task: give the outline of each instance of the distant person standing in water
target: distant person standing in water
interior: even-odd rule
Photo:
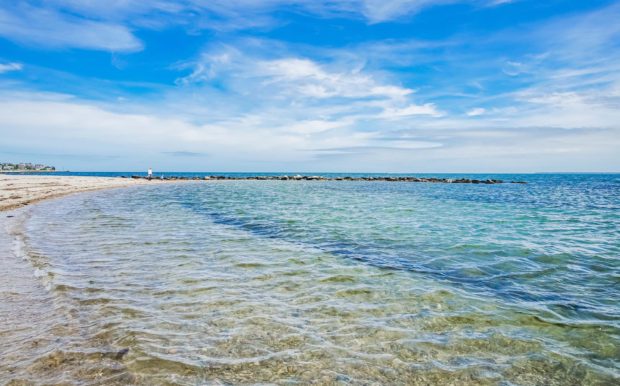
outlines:
[[[147,176],[148,180],[151,180],[152,176],[153,173],[152,168],[149,167],[148,169]]]

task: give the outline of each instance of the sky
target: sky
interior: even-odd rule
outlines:
[[[0,162],[36,162],[74,171],[141,171],[151,166],[155,171],[338,172],[620,172],[620,1],[516,0],[148,0],[0,0]]]

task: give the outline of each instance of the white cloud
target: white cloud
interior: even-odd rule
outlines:
[[[531,126],[561,127],[566,128],[618,128],[620,120],[619,98],[613,96],[613,89],[600,89],[577,92],[549,92],[536,88],[532,88],[519,93],[515,96],[524,103],[519,113],[515,120],[521,124]]]
[[[411,104],[401,108],[394,108],[390,107],[385,109],[380,115],[381,118],[392,119],[408,117],[419,115],[427,115],[435,117],[440,117],[444,114],[438,110],[434,104],[430,103],[428,103],[421,105]]]
[[[502,70],[506,75],[513,76],[517,76],[527,71],[527,70],[526,66],[522,63],[514,61],[508,61],[504,64],[504,68]]]
[[[322,133],[333,129],[345,127],[353,122],[349,120],[334,121],[318,120],[304,120],[288,125],[284,126],[282,129],[286,132],[305,135],[312,134]]]
[[[50,153],[61,153],[120,156],[124,158],[137,157],[147,158],[153,154],[172,152],[205,153],[224,166],[234,165],[238,167],[245,162],[290,162],[309,161],[314,156],[310,150],[316,147],[361,146],[366,144],[371,135],[348,130],[349,120],[296,120],[283,109],[277,117],[268,111],[262,114],[235,116],[203,123],[190,122],[177,115],[161,115],[168,110],[164,108],[152,108],[142,113],[130,112],[140,110],[139,106],[131,106],[128,112],[114,111],[91,102],[56,94],[38,94],[25,92],[0,94],[0,137],[5,138],[1,146],[17,149],[41,150]]]
[[[205,107],[189,108],[198,114],[197,122],[213,122],[216,118],[212,115],[215,110],[221,114],[221,119],[228,121],[230,117],[243,117],[245,127],[268,128],[272,132],[290,138],[303,138],[303,146],[297,142],[301,148],[311,147],[318,148],[318,142],[323,143],[322,147],[351,146],[352,134],[358,132],[378,132],[394,125],[411,124],[422,119],[438,119],[445,114],[433,103],[419,102],[413,89],[399,85],[387,73],[368,71],[351,61],[338,59],[317,61],[297,56],[292,56],[280,47],[277,53],[283,57],[275,59],[265,58],[242,43],[233,47],[227,46],[209,50],[202,54],[195,63],[184,63],[180,69],[191,70],[190,75],[179,79],[176,83],[183,87],[175,93],[180,101],[186,101],[188,92],[193,95],[191,103],[182,102],[176,104],[187,113],[188,105],[201,106],[201,100]],[[371,136],[364,139],[360,146],[369,149],[376,138]],[[304,144],[306,140],[316,143],[312,146]]]
[[[365,0],[363,3],[363,15],[372,23],[382,22],[393,19],[416,13],[427,7],[450,3],[458,2],[454,0]]]
[[[474,6],[495,5],[507,2],[499,0],[305,0],[240,0],[232,2],[224,0],[133,1],[121,0],[107,1],[51,0],[43,2],[29,0],[9,5],[0,10],[0,35],[22,43],[39,44],[48,47],[65,47],[117,51],[135,51],[141,49],[142,43],[130,32],[135,28],[162,29],[171,26],[181,26],[191,32],[206,30],[232,31],[244,29],[272,27],[282,24],[275,15],[275,10],[286,9],[308,13],[325,18],[337,17],[362,18],[369,23],[385,22],[413,15],[427,8],[453,3],[468,3]]]
[[[8,63],[0,63],[0,74],[8,72],[16,71],[20,71],[23,69],[23,65],[20,63],[15,62],[12,62]]]
[[[51,10],[20,4],[0,10],[0,36],[23,43],[46,47],[64,47],[103,50],[114,51],[135,51],[142,49],[142,44],[130,31],[127,27],[119,24],[91,20],[64,14]]]
[[[589,23],[566,21],[537,27],[525,34],[515,30],[493,39],[470,39],[461,44],[455,39],[431,42],[409,41],[379,41],[341,48],[324,49],[266,41],[240,42],[238,38],[176,67],[187,75],[178,79],[176,88],[161,86],[143,102],[140,95],[117,96],[122,103],[96,102],[64,95],[47,96],[30,93],[5,95],[0,101],[0,133],[5,147],[50,149],[58,152],[113,153],[124,159],[131,157],[146,159],[154,154],[208,154],[212,163],[237,170],[274,169],[272,165],[306,165],[298,168],[366,170],[382,171],[405,167],[411,170],[428,167],[427,171],[499,168],[508,171],[522,164],[522,170],[592,170],[603,164],[607,171],[620,168],[617,150],[620,145],[620,76],[616,32],[602,31],[596,25],[607,25],[619,13],[617,9],[582,18]],[[164,2],[150,3],[122,1],[108,3],[113,9],[97,11],[103,4],[74,0],[74,12],[82,17],[50,12],[15,18],[0,26],[0,33],[33,44],[49,35],[47,46],[78,47],[108,50],[131,50],[133,36],[126,26],[144,22],[150,6],[164,7]],[[366,9],[368,21],[392,20],[432,4],[391,2]],[[65,27],[74,35],[79,35],[86,22],[117,27],[128,35],[96,37],[58,37],[50,26]],[[279,1],[243,2],[237,8],[215,1],[208,4],[233,19],[246,8],[259,15]],[[497,47],[515,43],[517,49],[504,52],[526,52],[515,58],[496,58]],[[591,39],[582,37],[575,46],[558,31],[587,36],[590,30],[595,32]],[[328,12],[353,13],[343,1]],[[302,6],[321,14],[328,11],[309,3]],[[31,31],[24,28],[26,22],[35,24]],[[342,157],[335,163],[326,156]],[[180,12],[176,7],[165,12]],[[399,67],[408,71],[391,71]]]
[[[489,6],[493,6],[507,4],[515,2],[517,0],[490,0],[489,2]]]
[[[486,109],[478,107],[476,108],[474,108],[468,111],[467,111],[466,115],[472,117],[480,116],[486,113]]]
[[[330,98],[337,97],[352,98],[371,97],[402,98],[413,93],[413,90],[379,80],[375,75],[363,72],[358,68],[341,68],[340,64],[324,65],[320,64],[315,61],[305,58],[287,56],[286,52],[280,53],[283,57],[275,59],[264,58],[259,54],[243,52],[245,47],[237,48],[226,46],[213,52],[209,51],[202,54],[198,60],[192,63],[184,64],[181,68],[192,68],[191,74],[177,80],[177,84],[207,83],[212,80],[233,82],[237,80],[243,80],[246,87],[253,85],[263,88],[278,88],[280,93],[290,93],[300,96],[315,98]]]
[[[533,105],[542,107],[521,118],[502,122],[491,119],[470,120],[426,115],[405,116],[403,121],[373,120],[369,128],[363,130],[359,116],[315,118],[326,112],[319,106],[302,106],[301,110],[307,110],[307,119],[298,119],[300,112],[281,106],[239,115],[226,112],[223,118],[218,118],[213,109],[204,110],[203,123],[187,121],[187,115],[163,105],[149,107],[123,104],[124,112],[66,95],[0,92],[0,137],[5,138],[0,149],[27,150],[31,153],[74,154],[103,158],[113,155],[113,160],[98,163],[100,169],[135,167],[152,163],[157,168],[180,168],[188,170],[196,167],[197,157],[175,157],[174,154],[208,154],[208,164],[197,166],[215,170],[285,170],[410,171],[449,171],[488,170],[507,171],[571,170],[614,170],[620,167],[617,150],[620,145],[620,130],[617,125],[606,129],[595,128],[601,123],[589,118],[590,122],[577,122],[585,127],[569,129],[552,126],[543,113],[550,110],[555,117],[566,112],[555,110],[561,96],[532,97]],[[582,95],[581,99],[569,96],[568,109],[575,108],[587,98]],[[189,108],[192,100],[186,96],[179,103]],[[586,106],[582,106],[574,115],[581,114]],[[618,119],[617,114],[606,119]]]
[[[344,72],[328,71],[316,63],[308,59],[290,58],[258,62],[256,75],[269,78],[268,82],[279,83],[284,85],[295,92],[309,97],[320,98],[340,97],[351,98],[375,97],[396,98],[402,98],[412,93],[411,89],[388,84],[382,84],[370,75],[354,71]]]

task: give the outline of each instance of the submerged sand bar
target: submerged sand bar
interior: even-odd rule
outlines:
[[[97,190],[102,189],[123,187],[135,185],[158,183],[163,182],[155,180],[151,181],[110,177],[53,176],[27,175],[0,175],[0,211],[14,209],[45,199],[58,197],[78,192]]]

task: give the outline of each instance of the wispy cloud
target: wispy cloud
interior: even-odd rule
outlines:
[[[297,2],[246,0],[232,4],[221,1],[87,2],[76,0],[56,0],[39,7],[20,4],[0,7],[0,35],[26,44],[50,47],[69,47],[122,52],[137,50],[149,42],[147,34],[175,25],[197,34],[204,29],[216,30],[198,38],[201,47],[186,57],[168,57],[164,64],[149,61],[137,70],[128,54],[123,56],[127,66],[117,66],[113,77],[96,78],[43,70],[26,62],[29,71],[38,71],[36,83],[5,78],[0,87],[0,135],[8,148],[54,153],[124,155],[110,162],[152,159],[189,170],[204,162],[213,170],[282,170],[295,168],[309,170],[412,171],[501,170],[505,171],[562,170],[620,169],[620,74],[620,30],[613,22],[620,17],[620,5],[525,23],[488,32],[471,30],[440,38],[376,38],[384,29],[376,24],[397,20],[400,27],[407,17],[424,17],[424,10],[458,1],[365,1]],[[341,44],[288,39],[279,33],[267,33],[268,27],[277,25],[284,4],[286,11],[329,23],[342,18],[354,19],[355,30],[368,28],[369,34]],[[145,67],[157,66],[158,80],[147,86],[121,79],[124,70],[132,76]],[[493,11],[504,1],[468,1],[471,7]],[[0,64],[0,72],[17,71],[19,63]],[[247,31],[260,25],[262,29],[255,35]],[[139,58],[151,58],[148,48]],[[47,89],[63,91],[51,94],[39,91]],[[143,35],[133,29],[150,30]]]
[[[472,117],[480,116],[484,114],[487,111],[483,108],[477,107],[467,111],[466,115]]]
[[[15,62],[11,62],[9,63],[0,63],[0,74],[8,72],[19,71],[23,70],[23,65],[20,63]]]
[[[388,20],[402,17],[419,12],[423,9],[432,6],[433,6],[458,2],[457,0],[364,0],[362,7],[364,16],[372,23],[382,22]]]
[[[369,74],[364,74],[355,68],[345,72],[328,71],[312,60],[297,58],[284,58],[275,60],[269,60],[258,63],[256,76],[268,78],[267,83],[281,84],[285,89],[289,89],[298,94],[315,98],[331,98],[335,97],[354,98],[374,97],[401,98],[411,94],[413,90],[394,85],[382,84]]]
[[[62,13],[55,10],[30,6],[24,3],[16,3],[16,5],[0,7],[0,35],[8,39],[34,46],[43,47],[62,47],[92,49],[112,51],[135,51],[142,49],[142,44],[131,32],[128,28],[120,24],[98,21]]]
[[[227,81],[231,83],[237,79],[241,79],[259,87],[277,89],[280,96],[291,96],[315,98],[363,98],[367,97],[388,98],[402,98],[413,93],[413,90],[400,86],[382,82],[371,75],[361,72],[359,68],[337,69],[328,69],[324,66],[308,58],[288,57],[273,59],[262,58],[249,55],[232,46],[228,46],[216,52],[206,52],[196,61],[192,64],[193,68],[190,74],[177,80],[177,84],[208,83],[214,79],[218,82]]]
[[[186,63],[179,70],[191,72],[176,81],[183,89],[204,95],[215,95],[209,99],[231,100],[228,105],[243,106],[245,116],[261,117],[262,124],[269,125],[275,130],[294,128],[299,132],[319,132],[346,127],[353,127],[363,122],[400,120],[422,115],[438,117],[443,114],[434,103],[420,103],[413,89],[404,86],[387,74],[370,70],[335,55],[320,62],[291,53],[284,47],[279,47],[279,57],[265,57],[260,52],[254,52],[247,44],[256,44],[255,40],[249,43],[240,41],[234,46],[219,46],[205,51],[195,61]]]
[[[43,2],[32,0],[0,5],[0,36],[22,43],[44,47],[63,47],[123,52],[130,52],[142,49],[144,44],[133,34],[132,29],[142,28],[159,30],[178,25],[191,33],[207,30],[230,31],[281,26],[285,21],[278,19],[276,11],[285,10],[290,13],[309,14],[327,18],[342,18],[361,19],[372,24],[408,17],[425,9],[453,3],[468,3],[475,6],[497,5],[508,1],[488,0],[369,0],[245,0],[232,2],[221,0],[204,1],[194,0],[165,1],[161,0],[145,1],[116,1],[106,2],[71,0],[54,0]]]
[[[242,0],[233,2],[222,0],[212,0],[207,2],[200,0],[184,0],[175,2],[156,0],[145,2],[117,1],[104,3],[90,1],[68,0],[54,0],[49,2],[59,8],[64,9],[90,17],[102,17],[115,20],[124,19],[136,19],[141,22],[140,17],[146,15],[164,15],[169,19],[175,15],[191,15],[201,22],[227,19],[234,25],[239,22],[238,26],[245,27],[262,24],[259,20],[272,19],[269,15],[274,10],[286,9],[295,12],[309,13],[326,17],[361,17],[372,23],[387,21],[413,15],[425,9],[449,4],[460,3],[470,4],[474,6],[496,6],[512,2],[515,0]],[[222,27],[221,23],[216,23],[216,28]],[[173,19],[177,24],[181,21]]]
[[[396,119],[405,117],[409,117],[419,115],[426,115],[436,117],[440,117],[444,114],[438,110],[434,104],[430,103],[428,103],[421,105],[411,104],[401,108],[387,108],[377,116],[381,118],[392,119]]]
[[[171,151],[173,152],[165,151],[167,152],[162,152],[162,154],[168,155],[176,157],[203,157],[208,156],[206,155],[208,154],[199,152],[183,151]]]

